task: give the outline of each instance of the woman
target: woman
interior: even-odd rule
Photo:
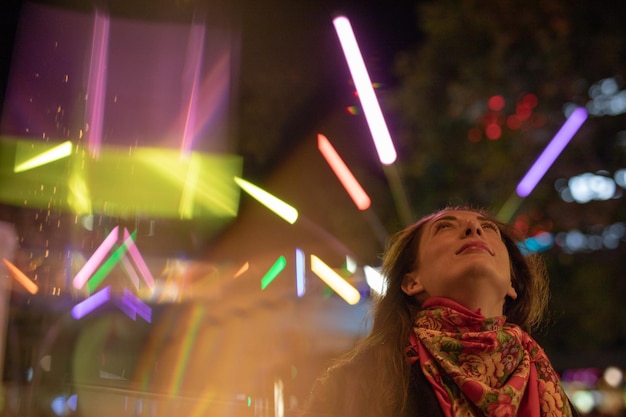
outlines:
[[[513,231],[484,212],[465,208],[448,208],[425,217],[393,237],[383,258],[382,271],[387,281],[387,289],[376,305],[371,333],[345,356],[336,362],[316,384],[303,416],[320,416],[367,417],[434,416],[568,416],[577,415],[562,389],[557,375],[544,352],[527,333],[540,323],[548,298],[548,286],[543,265],[536,256],[522,256]]]

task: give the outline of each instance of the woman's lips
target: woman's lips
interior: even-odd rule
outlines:
[[[465,251],[470,250],[481,250],[487,252],[492,255],[494,255],[494,253],[485,243],[481,242],[469,242],[465,244],[456,252],[457,255],[460,254]]]

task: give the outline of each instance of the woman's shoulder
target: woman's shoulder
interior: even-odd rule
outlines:
[[[365,375],[371,365],[363,355],[342,359],[332,364],[315,382],[308,400],[299,417],[340,417],[357,415],[354,409],[362,406],[367,403],[366,398],[366,388],[364,384],[368,379]]]

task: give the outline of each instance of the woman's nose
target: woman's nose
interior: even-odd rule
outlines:
[[[476,235],[481,236],[482,234],[482,229],[479,224],[471,221],[468,221],[468,222],[465,229],[465,236],[470,236],[470,235],[475,233]]]

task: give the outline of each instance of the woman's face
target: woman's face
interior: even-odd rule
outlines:
[[[516,294],[511,282],[511,271],[509,255],[497,225],[474,211],[450,210],[438,214],[424,224],[420,237],[416,269],[405,276],[402,289],[408,294],[417,296],[421,300],[431,297],[444,297],[449,298],[473,310],[481,309],[482,314],[488,317],[501,315],[506,296],[516,298]]]

